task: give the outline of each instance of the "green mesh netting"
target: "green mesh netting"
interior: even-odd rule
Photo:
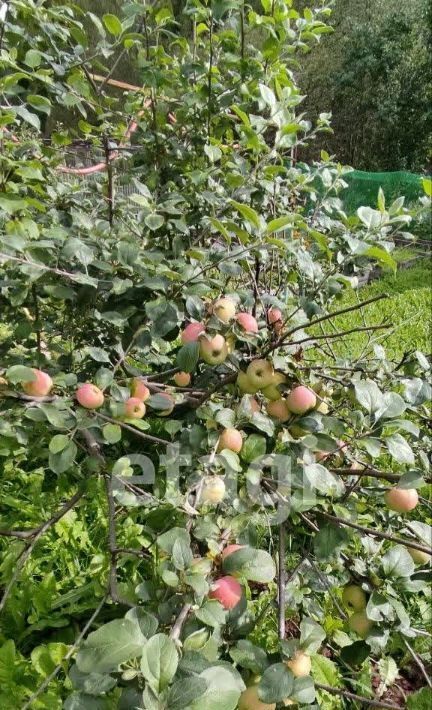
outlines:
[[[348,184],[348,188],[339,194],[344,204],[345,210],[349,213],[355,212],[358,207],[363,206],[376,207],[379,188],[383,189],[387,205],[400,196],[405,196],[407,203],[416,201],[424,194],[422,186],[422,176],[403,171],[393,172],[366,172],[355,170],[344,175],[344,179]]]

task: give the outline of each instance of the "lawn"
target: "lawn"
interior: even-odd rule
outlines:
[[[408,351],[420,350],[427,354],[432,352],[431,336],[432,288],[431,290],[432,270],[430,261],[425,260],[411,268],[398,271],[395,275],[387,273],[380,279],[356,291],[351,291],[345,295],[343,301],[337,305],[341,308],[383,293],[388,294],[387,298],[370,305],[360,311],[351,312],[333,319],[333,331],[345,331],[359,326],[379,324],[383,322],[392,324],[390,331],[376,331],[372,336],[371,343],[379,343],[385,347],[388,357],[397,361]],[[367,345],[369,336],[364,333],[355,333],[332,345],[335,354],[340,357],[359,357],[363,349]],[[327,327],[325,332],[332,332],[331,328]]]

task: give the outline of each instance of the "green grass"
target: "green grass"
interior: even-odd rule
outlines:
[[[431,316],[432,310],[432,291],[431,287],[432,273],[430,262],[424,261],[414,267],[397,272],[396,275],[386,274],[380,279],[354,292],[347,293],[342,302],[337,303],[337,309],[366,300],[382,293],[388,294],[388,298],[372,304],[359,311],[349,313],[334,319],[332,328],[326,324],[326,333],[346,330],[365,325],[375,325],[385,322],[391,324],[389,331],[375,331],[370,342],[384,345],[388,359],[399,360],[406,351],[420,350],[427,354],[431,354],[432,346]],[[368,333],[355,333],[332,343],[333,350],[338,357],[354,359],[360,356],[369,339]]]

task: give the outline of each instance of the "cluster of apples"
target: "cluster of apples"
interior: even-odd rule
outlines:
[[[205,324],[201,322],[192,322],[187,325],[181,334],[181,340],[183,344],[199,341],[201,360],[210,365],[218,365],[223,363],[234,349],[235,341],[235,333],[229,333],[226,338],[220,333],[212,335],[206,332]],[[255,317],[250,313],[243,311],[238,312],[234,300],[229,297],[221,297],[214,302],[210,308],[211,315],[216,316],[219,321],[226,326],[236,323],[243,333],[250,335],[256,335],[259,331],[258,323]],[[271,308],[267,312],[267,317],[269,324],[274,325],[282,322],[282,315],[279,309]]]

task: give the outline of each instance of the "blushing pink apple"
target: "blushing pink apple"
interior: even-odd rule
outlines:
[[[414,489],[405,489],[394,487],[385,492],[385,499],[388,509],[401,513],[404,512],[409,512],[415,508],[419,501],[418,492]]]
[[[277,322],[282,320],[282,313],[280,309],[273,307],[272,307],[268,310],[267,315],[268,321],[271,326]]]
[[[145,405],[142,400],[136,397],[131,397],[126,400],[125,405],[125,416],[130,419],[141,419],[145,416],[146,409]]]
[[[291,391],[286,400],[288,408],[292,413],[301,415],[312,409],[316,406],[316,396],[314,392],[308,388],[302,385],[296,387]]]
[[[173,378],[175,382],[178,387],[187,387],[190,383],[191,379],[191,375],[188,373],[182,371],[176,373]]]
[[[256,334],[258,333],[258,324],[255,318],[250,314],[246,312],[239,312],[236,317],[237,322],[242,329],[247,333]]]
[[[142,379],[138,378],[134,378],[132,382],[131,389],[131,396],[139,399],[144,403],[150,396],[150,391]]]
[[[204,334],[205,330],[204,325],[199,322],[192,322],[187,325],[181,334],[181,340],[184,345],[191,342],[195,342],[199,339],[200,335]]]
[[[225,609],[230,610],[234,608],[239,602],[243,594],[243,589],[239,582],[233,576],[224,576],[215,581],[209,594],[209,597],[213,599],[217,599]]]
[[[47,396],[50,392],[53,386],[53,382],[50,376],[45,372],[32,367],[32,371],[35,376],[35,380],[24,382],[22,384],[23,391],[28,395],[38,397],[43,396]]]
[[[224,449],[228,449],[236,453],[239,453],[243,445],[243,440],[241,432],[236,429],[232,427],[224,429],[219,439],[218,446],[218,451],[222,451]]]
[[[76,392],[76,398],[81,406],[87,409],[96,409],[102,406],[104,402],[104,394],[97,386],[90,383],[86,383],[80,386],[79,386]]]
[[[205,362],[210,365],[217,365],[223,363],[226,359],[228,355],[228,351],[225,339],[222,335],[216,334],[213,338],[201,337],[200,342],[200,355],[202,359]]]

